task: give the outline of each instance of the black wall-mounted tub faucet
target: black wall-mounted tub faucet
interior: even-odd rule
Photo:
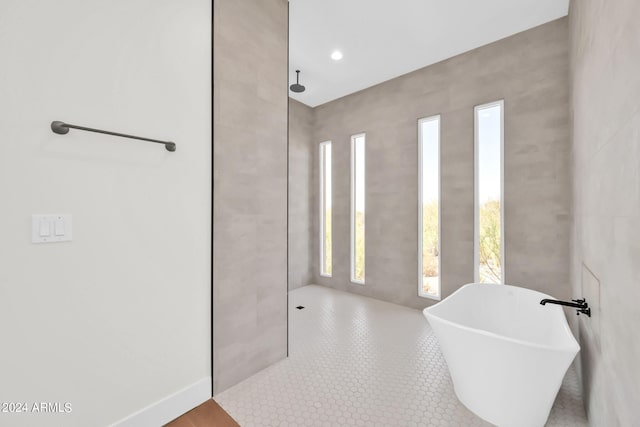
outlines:
[[[548,303],[571,307],[576,308],[576,315],[584,314],[591,318],[591,308],[589,308],[588,304],[585,299],[580,299],[570,300],[573,302],[569,302],[551,299],[544,299],[540,301],[540,305],[544,305]]]

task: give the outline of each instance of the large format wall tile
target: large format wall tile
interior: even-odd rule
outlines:
[[[283,0],[215,0],[214,5],[214,202],[213,303],[214,393],[220,392],[286,356],[287,348],[286,300],[287,284],[287,89],[287,2]]]
[[[312,198],[318,193],[313,191],[312,182],[314,151],[319,148],[313,143],[312,135],[313,129],[313,109],[293,99],[289,99],[289,257],[289,290],[294,289],[312,283],[312,267],[316,260],[312,258],[313,230],[312,226],[314,217],[312,210],[313,205]]]
[[[620,0],[613,7],[603,0],[571,1],[570,16],[572,105],[573,109],[573,183],[574,207],[572,253],[572,278],[574,294],[584,294],[593,309],[592,319],[581,318],[578,323],[581,347],[582,379],[590,425],[635,425],[640,414],[637,404],[640,400],[639,369],[637,362],[640,358],[640,341],[637,336],[637,326],[640,322],[640,310],[636,307],[640,296],[640,225],[640,79],[640,26],[640,3],[634,0]]]
[[[567,18],[538,27],[314,108],[313,147],[325,140],[333,140],[333,255],[334,273],[331,279],[318,275],[317,215],[314,219],[313,267],[315,283],[418,308],[434,302],[417,296],[418,268],[417,120],[441,113],[441,233],[442,291],[444,298],[463,284],[473,281],[474,155],[474,105],[505,99],[505,215],[506,281],[564,298],[569,297],[570,185],[570,145]],[[349,279],[350,135],[366,131],[367,188],[366,193],[366,286],[351,284]],[[314,159],[314,213],[317,207],[317,155]]]

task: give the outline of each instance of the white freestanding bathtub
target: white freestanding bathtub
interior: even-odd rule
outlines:
[[[553,297],[528,289],[506,285],[478,284],[467,284],[439,303],[422,311],[434,330],[449,368],[456,395],[463,404],[481,418],[498,426],[537,427],[544,426],[565,374],[580,348],[569,328],[561,307],[557,305],[540,305],[540,300]]]

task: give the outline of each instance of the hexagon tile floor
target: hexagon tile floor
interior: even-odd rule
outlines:
[[[490,425],[466,409],[455,396],[448,370],[433,332],[420,311],[315,285],[311,285],[289,292],[289,306],[290,357],[214,397],[216,401],[242,426],[462,426],[486,426]],[[576,375],[572,367],[565,378],[546,426],[587,426]],[[301,311],[295,306],[305,306]]]

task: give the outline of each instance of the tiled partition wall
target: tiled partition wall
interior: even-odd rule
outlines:
[[[225,389],[286,356],[287,336],[287,116],[287,68],[288,4],[286,0],[214,0],[214,171],[213,327],[214,367],[213,372],[214,394]]]
[[[289,99],[289,253],[288,286],[290,290],[312,283],[313,264],[317,262],[316,258],[312,258],[313,230],[312,222],[313,216],[312,212],[313,200],[317,193],[311,186],[313,169],[314,153],[318,148],[314,143],[312,137],[313,115],[313,109],[293,99]]]
[[[593,310],[592,318],[579,318],[579,332],[585,402],[591,426],[638,426],[640,394],[640,340],[638,336],[640,321],[640,188],[640,28],[640,3],[636,0],[619,0],[614,7],[601,0],[571,1],[570,14],[572,103],[573,109],[574,209],[572,282],[575,295],[584,295]]]
[[[423,307],[435,301],[417,297],[418,269],[418,199],[417,122],[419,118],[441,114],[441,207],[442,211],[441,258],[442,293],[444,298],[474,277],[474,105],[505,99],[505,156],[504,177],[506,282],[542,291],[559,298],[570,297],[569,271],[570,211],[571,204],[568,57],[568,21],[563,18],[474,50],[315,108],[313,136],[314,145],[330,139],[333,143],[333,277],[321,277],[318,268],[318,158],[314,148],[314,207],[313,279],[315,283],[413,307]],[[366,285],[350,284],[350,135],[366,131]]]

